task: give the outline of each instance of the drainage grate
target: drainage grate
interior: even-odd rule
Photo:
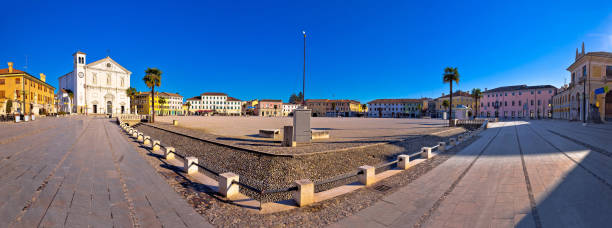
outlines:
[[[375,186],[374,189],[380,192],[385,192],[391,189],[391,187],[386,185],[377,185],[379,186]]]

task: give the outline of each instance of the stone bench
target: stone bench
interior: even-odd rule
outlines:
[[[330,137],[330,132],[326,130],[311,130],[311,136],[312,140],[323,139],[329,139]]]
[[[260,137],[269,138],[273,138],[275,139],[280,138],[280,130],[278,129],[260,129],[259,131],[259,135]]]

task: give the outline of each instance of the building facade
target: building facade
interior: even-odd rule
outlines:
[[[264,99],[260,100],[259,100],[257,104],[255,110],[255,114],[256,112],[258,116],[283,116],[283,105],[282,100]]]
[[[557,95],[553,97],[553,118],[580,121],[600,121],[607,122],[612,121],[612,93],[609,88],[612,88],[612,53],[608,52],[593,52],[585,53],[583,43],[581,53],[576,49],[575,61],[566,70],[570,72],[571,80],[568,86],[563,88]]]
[[[198,97],[189,98],[188,101],[191,104],[190,109],[192,113],[202,114],[225,115],[239,116],[242,112],[242,101],[238,99],[231,97],[224,93],[212,92],[201,93]]]
[[[306,99],[306,107],[312,110],[312,115],[316,117],[321,117],[325,116],[332,117],[340,116],[347,117],[354,117],[364,115],[367,111],[368,107],[362,105],[359,101],[344,99],[337,100],[323,99]]]
[[[130,86],[130,80],[131,72],[126,69],[109,57],[87,64],[85,53],[79,51],[73,54],[73,71],[58,78],[59,84],[59,89],[73,92],[72,112],[88,114],[115,114],[130,113],[130,98],[126,95],[126,91]]]
[[[368,102],[368,106],[369,110],[367,113],[367,117],[380,118],[419,118],[423,116],[423,110],[427,109],[428,103],[428,99],[377,99],[372,101]]]
[[[0,69],[0,114],[11,113],[15,114],[19,113],[24,114],[32,114],[37,115],[51,113],[55,113],[56,111],[54,87],[46,83],[46,76],[41,73],[39,79],[26,72],[13,68],[13,62],[8,62],[8,68]]]
[[[293,115],[293,111],[299,107],[301,105],[297,104],[287,103],[283,103],[282,106],[282,115],[285,116]]]
[[[183,97],[179,95],[174,93],[160,92],[156,92],[153,100],[150,92],[141,92],[134,97],[134,101],[138,114],[145,114],[149,115],[152,114],[153,104],[155,107],[155,111],[156,115],[184,115],[183,108]],[[165,102],[159,102],[163,100]]]
[[[474,100],[470,93],[462,91],[461,92],[460,90],[453,93],[453,99],[452,104],[454,109],[461,105],[462,106],[468,109],[472,109],[474,105]],[[450,96],[443,93],[441,97],[435,99],[435,109],[437,113],[436,117],[442,117],[444,112],[448,113],[449,109],[449,107],[444,106],[444,101],[448,102],[450,105]]]
[[[518,85],[513,86],[506,86],[484,91],[481,98],[479,99],[478,116],[483,117],[514,118],[552,118],[552,98],[557,92],[557,88],[551,85],[540,85],[536,86]]]

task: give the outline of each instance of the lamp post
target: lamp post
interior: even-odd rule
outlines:
[[[304,40],[303,58],[303,88],[302,92],[303,98],[303,104],[304,108],[306,105],[305,100],[305,81],[306,63],[306,33],[303,29],[302,32]]]

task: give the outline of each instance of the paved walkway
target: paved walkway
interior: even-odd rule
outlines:
[[[612,216],[608,216],[612,208],[612,159],[605,155],[605,151],[592,151],[579,141],[583,140],[594,145],[607,145],[605,141],[612,133],[604,134],[607,129],[576,129],[575,123],[546,121],[512,122],[498,123],[488,130],[482,133],[482,137],[436,168],[408,185],[385,197],[374,205],[336,223],[331,227],[410,227],[414,226],[433,227],[605,227],[612,223]],[[552,132],[563,132],[563,136]]]
[[[119,127],[108,119],[95,119],[79,117],[67,118],[40,118],[33,122],[18,124],[0,124],[0,194],[0,227],[162,227],[212,227],[183,198],[176,193],[156,171],[139,154],[139,149],[130,144],[120,132]]]

